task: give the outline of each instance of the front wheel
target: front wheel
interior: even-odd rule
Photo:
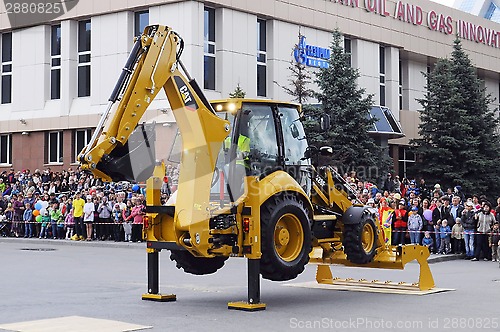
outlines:
[[[344,234],[343,241],[344,251],[349,261],[356,264],[366,264],[372,261],[374,256],[375,256],[377,244],[377,228],[372,216],[367,213],[363,214],[359,223],[353,224],[348,224],[344,225]]]
[[[311,240],[311,233],[307,208],[294,196],[275,196],[267,201],[261,208],[261,248],[262,254],[260,266],[260,271],[263,278],[275,281],[284,281],[296,278],[304,269],[309,260],[309,254],[312,248]]]

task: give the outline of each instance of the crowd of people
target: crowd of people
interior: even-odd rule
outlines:
[[[72,168],[53,173],[48,167],[42,172],[37,169],[32,174],[29,169],[16,172],[13,168],[0,174],[0,235],[6,236],[82,240],[107,240],[140,242],[143,238],[143,217],[145,213],[145,190],[138,185],[125,182],[119,183],[103,183],[91,175]],[[429,187],[422,178],[418,181],[399,178],[389,173],[380,188],[373,184],[357,179],[355,172],[343,176],[357,196],[352,198],[373,208],[383,229],[384,240],[389,244],[400,245],[415,243],[426,245],[433,254],[462,254],[465,259],[499,261],[500,230],[500,197],[495,207],[485,196],[474,194],[465,196],[460,186],[443,190],[439,183]],[[163,203],[176,188],[179,169],[169,165],[161,190]]]
[[[416,244],[421,244],[428,247],[432,254],[460,254],[465,259],[473,261],[481,260],[499,262],[500,232],[499,228],[500,216],[500,196],[496,202],[496,206],[492,204],[485,195],[477,194],[465,195],[460,185],[444,190],[439,183],[429,186],[424,179],[417,180],[402,179],[389,173],[380,188],[370,183],[357,180],[355,172],[345,175],[345,180],[350,184],[357,195],[355,199],[375,209],[379,222],[384,230],[385,242],[393,245]]]
[[[143,241],[143,217],[145,213],[145,200],[144,189],[139,185],[126,182],[105,184],[91,175],[72,168],[58,172],[52,172],[49,167],[41,171],[37,169],[33,173],[27,169],[17,172],[12,168],[8,171],[3,171],[0,175],[0,235],[5,237],[10,236],[14,237],[83,240],[89,241],[96,240],[111,240],[118,241],[139,242]],[[170,167],[168,171],[170,176],[165,176],[162,188],[162,201],[168,199],[172,189],[175,189],[178,169]]]

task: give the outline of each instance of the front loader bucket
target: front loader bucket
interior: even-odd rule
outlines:
[[[414,289],[422,291],[428,291],[435,287],[434,280],[428,264],[427,260],[430,255],[428,248],[420,245],[407,245],[403,246],[388,246],[378,251],[371,263],[361,265],[352,263],[348,261],[345,254],[339,250],[325,256],[322,252],[325,252],[323,248],[317,247],[310,254],[310,262],[319,264],[316,277],[317,282],[323,284],[331,284],[336,283],[351,284],[356,282],[351,279],[340,280],[333,278],[328,264],[340,264],[353,267],[366,267],[386,269],[403,269],[408,262],[415,260],[419,263],[420,269],[419,282],[412,284],[400,283],[396,285],[387,282],[371,281],[369,285],[375,287],[382,286],[388,288],[393,288]],[[360,280],[359,282],[367,284],[367,280]]]

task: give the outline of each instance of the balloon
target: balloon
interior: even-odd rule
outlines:
[[[42,217],[43,216],[40,215],[36,216],[35,220],[38,222],[41,222],[42,221]]]
[[[41,201],[38,201],[35,205],[35,209],[38,210],[39,210],[43,207]]]
[[[135,192],[137,192],[140,188],[138,184],[134,184],[132,187],[132,190]]]
[[[36,217],[40,215],[40,211],[38,210],[34,210],[33,213],[34,216]]]
[[[428,210],[430,209],[426,210],[423,213],[424,217],[427,221],[431,221],[432,219],[432,210]]]
[[[40,216],[46,215],[45,214],[46,210],[47,212],[46,208],[44,208],[40,209],[39,213],[40,211]]]
[[[48,201],[42,201],[41,204],[42,204],[42,208],[46,208],[45,209],[48,207],[49,203]]]

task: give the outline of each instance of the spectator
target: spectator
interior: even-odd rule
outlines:
[[[25,209],[23,215],[23,220],[25,224],[25,233],[24,237],[26,238],[30,237],[29,238],[33,237],[33,227],[32,220],[33,216],[31,207],[30,203],[25,203]]]
[[[490,250],[488,246],[488,236],[491,231],[491,228],[495,220],[493,215],[491,212],[492,207],[489,202],[485,202],[482,210],[473,217],[477,220],[477,229],[475,253],[475,258],[471,260],[476,261],[480,259],[482,254],[484,260],[486,261],[490,260]]]
[[[461,221],[464,229],[463,234],[464,234],[465,248],[466,252],[465,259],[471,259],[474,257],[475,243],[475,237],[474,233],[476,229],[475,213],[473,210],[473,202],[469,200],[466,204],[466,208],[462,212]]]
[[[434,242],[430,235],[430,233],[429,231],[425,231],[425,233],[424,237],[422,241],[422,245],[428,248],[429,250],[429,252],[433,252],[433,244]]]
[[[16,199],[15,198],[12,204],[13,210],[13,220],[12,218],[13,224],[12,230],[13,232],[15,237],[19,237],[23,232],[22,231],[21,223],[23,220],[23,214],[25,209],[23,201],[23,197],[21,193],[19,193]]]
[[[492,261],[494,262],[498,262],[499,260],[500,253],[499,249],[500,241],[500,235],[499,222],[495,220],[493,227],[489,241],[492,253]]]
[[[451,251],[450,245],[450,241],[451,231],[450,226],[447,225],[447,220],[443,220],[441,221],[440,234],[439,232],[440,236],[441,243],[439,253],[442,254],[449,254]]]
[[[405,245],[405,236],[407,228],[407,212],[405,208],[405,201],[401,200],[399,203],[399,207],[394,211],[393,218],[394,234],[394,238],[393,245]]]
[[[110,239],[112,234],[111,229],[111,215],[113,208],[112,204],[108,200],[108,196],[103,196],[98,206],[97,210],[99,214],[100,230],[101,228],[100,235],[100,240]]]
[[[144,205],[142,205],[142,201],[140,199],[136,199],[135,202],[135,206],[133,206],[131,213],[129,217],[133,221],[132,228],[132,241],[135,242],[141,242],[142,240],[143,215],[145,214],[144,209],[145,211]]]
[[[86,233],[87,235],[86,240],[91,242],[93,234],[93,229],[92,224],[94,220],[95,202],[94,204],[93,199],[91,195],[87,195],[86,199],[86,203],[84,204],[83,211],[83,222],[86,226]]]
[[[114,224],[113,227],[113,233],[114,241],[118,243],[121,239],[121,232],[123,227],[122,225],[123,221],[122,208],[121,209],[120,203],[116,202],[114,206],[112,212]]]
[[[434,185],[434,189],[433,194],[437,194],[437,197],[441,197],[444,196],[444,192],[441,189],[440,183],[439,185],[438,183]]]
[[[74,223],[73,209],[71,208],[65,218],[65,222],[64,222],[66,229],[66,234],[65,238],[68,240],[70,240],[73,235],[75,222]]]
[[[430,191],[426,183],[424,178],[421,178],[418,186],[419,192],[420,190],[421,197],[425,199],[429,199],[430,197]]]
[[[442,221],[438,221],[434,226],[434,231],[436,240],[435,244],[437,247],[434,251],[435,254],[439,253],[439,252],[441,245],[441,227]]]
[[[461,223],[461,218],[457,218],[455,224],[452,229],[451,241],[452,247],[452,253],[457,254],[463,254],[464,252],[463,230],[463,227]]]
[[[457,219],[455,218],[460,218],[462,214],[462,211],[464,211],[464,207],[460,204],[460,197],[458,196],[453,196],[452,200],[452,204],[450,207],[450,212],[449,210],[450,216],[449,222],[451,220],[455,221]]]
[[[41,219],[41,230],[39,235],[39,239],[45,238],[46,240],[47,236],[47,228],[50,224],[50,220],[51,220],[49,213],[50,212],[46,210],[46,212],[45,210]]]
[[[58,203],[57,202],[53,203],[52,203],[50,208],[49,209],[50,218],[51,218],[50,222],[52,233],[53,239],[57,239],[57,223],[61,214]]]
[[[82,240],[84,239],[83,234],[83,217],[85,201],[81,198],[81,194],[80,192],[76,192],[75,197],[73,201],[73,213],[75,225],[75,233],[71,239],[74,240]]]
[[[409,212],[408,217],[408,229],[410,237],[410,242],[413,244],[419,244],[420,242],[420,235],[423,225],[422,217],[418,214],[418,208],[417,206],[413,206],[411,211]]]

